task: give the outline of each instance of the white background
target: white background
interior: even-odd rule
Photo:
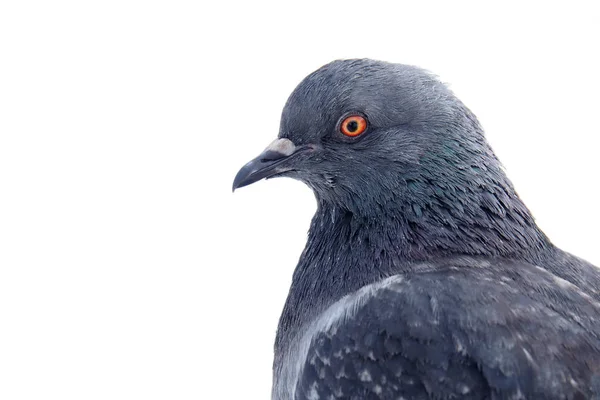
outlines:
[[[231,195],[231,182],[238,169],[277,136],[280,112],[288,95],[305,75],[335,58],[367,57],[422,66],[438,74],[480,118],[491,142],[520,193],[547,234],[563,248],[600,265],[599,235],[598,142],[600,15],[591,2],[559,7],[546,2],[500,2],[496,7],[474,2],[420,2],[418,7],[404,2],[287,3],[168,1],[35,2],[7,0],[0,5],[0,399],[145,399],[269,398],[271,380],[272,347],[277,322],[315,205],[312,193],[300,183],[285,179],[261,182]]]

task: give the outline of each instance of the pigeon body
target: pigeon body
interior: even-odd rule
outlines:
[[[284,109],[278,139],[237,173],[234,189],[268,177],[287,176],[303,181],[314,190],[318,206],[310,227],[308,241],[295,270],[290,291],[280,319],[275,346],[273,399],[583,399],[600,397],[600,269],[555,247],[537,226],[530,212],[520,199],[488,143],[474,114],[431,74],[414,67],[363,59],[335,61],[307,76],[292,93]]]

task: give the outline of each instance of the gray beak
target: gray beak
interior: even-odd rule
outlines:
[[[232,190],[246,186],[258,181],[288,170],[288,168],[284,168],[282,165],[292,154],[296,153],[297,149],[293,142],[288,139],[281,138],[274,141],[257,157],[252,160],[242,167],[236,175],[234,179]]]

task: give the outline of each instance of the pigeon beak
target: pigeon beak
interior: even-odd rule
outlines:
[[[249,162],[241,168],[235,177],[233,184],[232,190],[246,186],[258,181],[288,170],[280,164],[296,152],[297,148],[291,140],[285,138],[281,138],[274,141],[257,157]]]

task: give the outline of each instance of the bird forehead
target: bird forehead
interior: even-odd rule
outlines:
[[[385,93],[377,87],[377,80],[373,80],[358,68],[348,69],[333,68],[336,66],[327,65],[304,79],[293,92],[290,96],[282,114],[280,137],[306,136],[312,136],[321,134],[323,130],[330,129],[335,125],[340,117],[345,113],[353,111],[364,111],[371,105],[378,103]]]
[[[394,64],[369,60],[339,60],[326,65],[306,77],[296,88],[290,97],[286,105],[287,109],[305,108],[305,109],[326,107],[349,101],[359,101],[363,97],[372,101],[374,98],[407,97],[422,91],[424,95],[432,84],[437,87],[437,80],[429,73],[419,68],[401,64]]]
[[[369,60],[343,60],[330,63],[309,75],[299,84],[289,97],[282,114],[279,137],[288,138],[298,145],[317,141],[334,130],[342,117],[356,111],[367,116],[371,126],[386,127],[408,124],[415,121],[430,124],[444,122],[451,113],[447,112],[455,102],[453,94],[437,78],[426,71],[419,68],[401,64],[393,64]]]

